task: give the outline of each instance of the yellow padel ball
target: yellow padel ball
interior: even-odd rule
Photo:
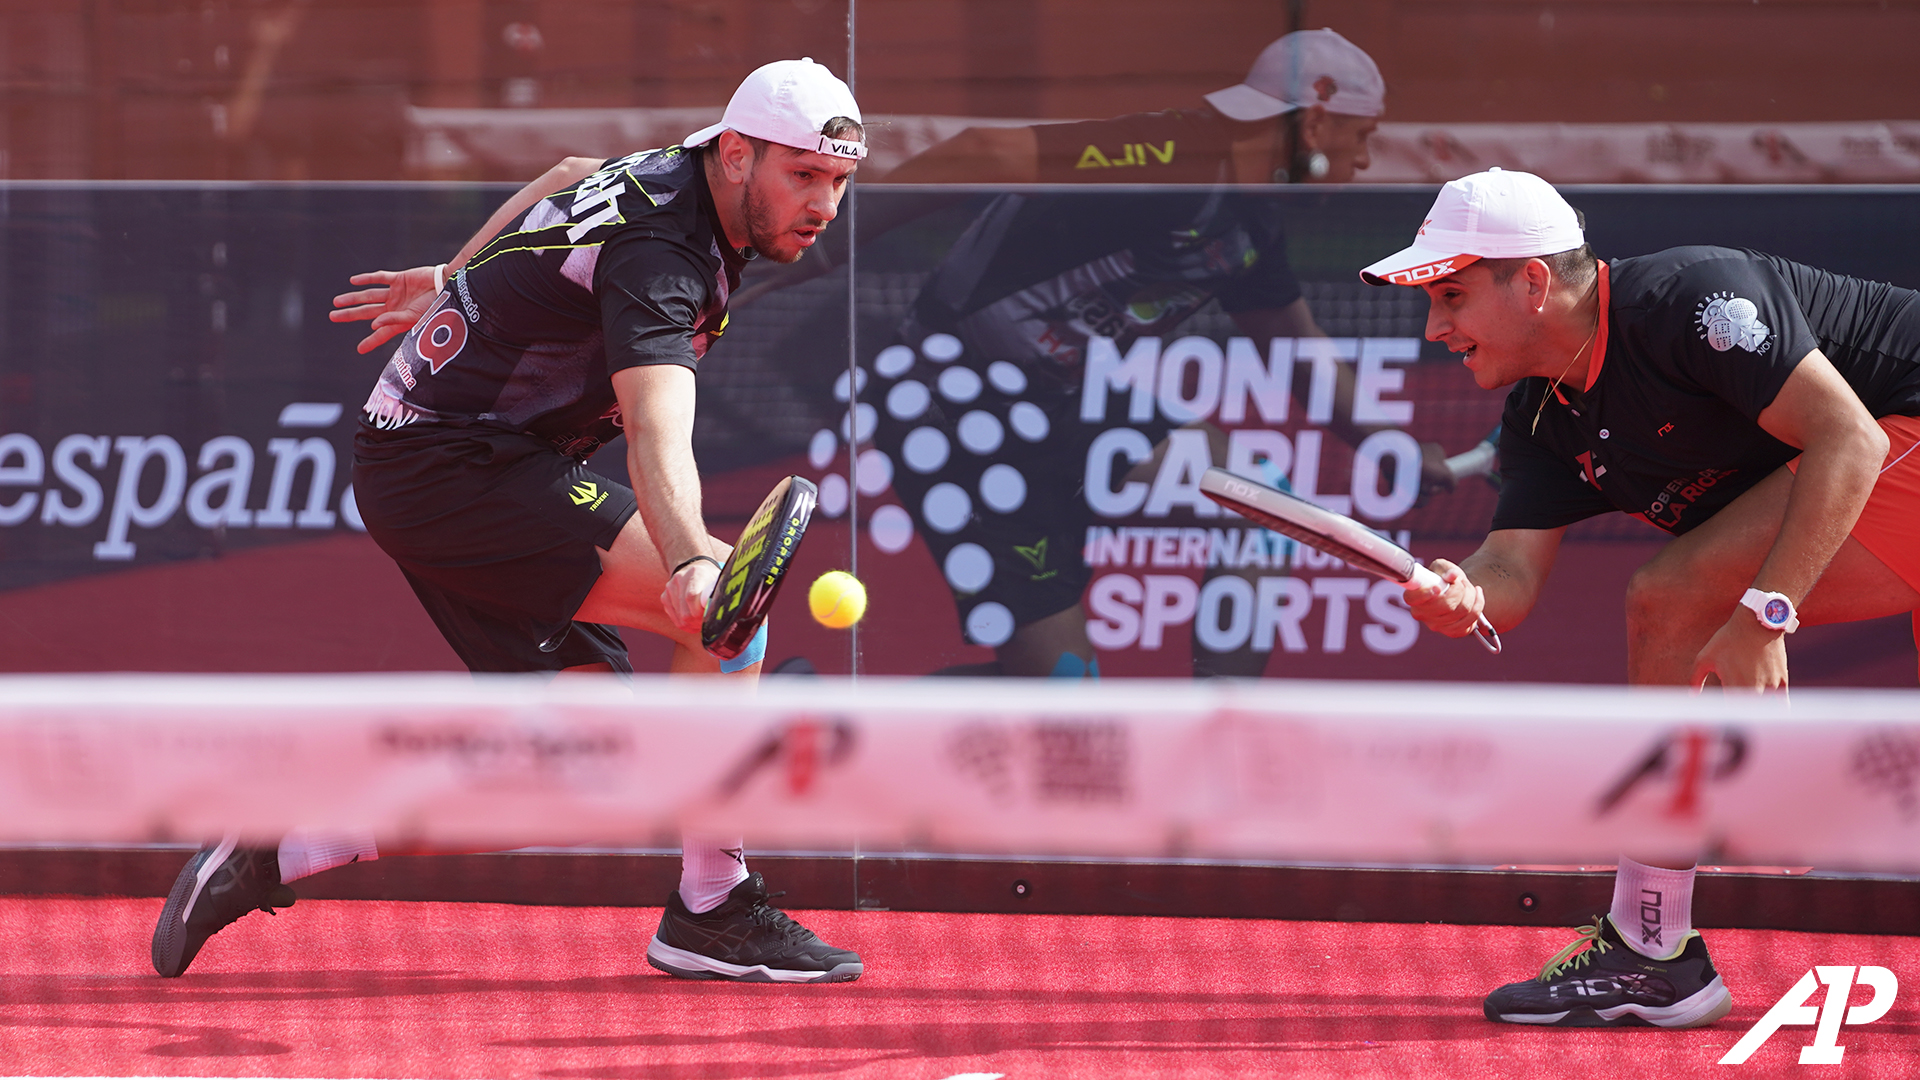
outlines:
[[[815,620],[826,627],[838,629],[850,627],[863,618],[867,605],[867,592],[859,580],[845,571],[833,570],[823,574],[812,583],[808,595],[809,608]]]

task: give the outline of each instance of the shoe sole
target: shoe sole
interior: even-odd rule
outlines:
[[[236,838],[229,837],[199,861],[191,859],[174,883],[157,922],[152,943],[152,963],[159,976],[171,978],[182,975],[206,940],[194,941],[186,924],[195,903],[208,882],[230,856],[236,844]]]
[[[843,963],[825,971],[770,968],[764,965],[745,966],[732,964],[668,945],[655,936],[650,942],[647,951],[647,959],[650,966],[677,977],[698,980],[721,979],[746,982],[810,983],[853,982],[863,974],[864,967],[862,962]]]
[[[1558,1013],[1540,1014],[1499,1014],[1487,1008],[1486,1017],[1492,1021],[1541,1026],[1594,1027],[1651,1026],[1670,1029],[1679,1029],[1703,1026],[1718,1021],[1730,1013],[1732,1006],[1731,996],[1717,975],[1711,982],[1688,998],[1667,1007],[1654,1007],[1632,1004],[1597,1010],[1583,1007]]]

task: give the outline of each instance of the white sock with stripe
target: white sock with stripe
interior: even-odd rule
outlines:
[[[1640,864],[1622,856],[1618,865],[1610,917],[1623,940],[1635,951],[1652,959],[1669,959],[1677,955],[1691,929],[1691,904],[1696,869],[1674,870]]]
[[[748,877],[742,848],[743,840],[738,836],[720,844],[683,835],[682,873],[679,888],[680,899],[691,913],[699,914],[710,910],[722,903],[733,888]]]
[[[358,861],[372,861],[379,857],[372,834],[297,829],[288,833],[280,842],[278,853],[281,882],[286,883],[330,869]]]

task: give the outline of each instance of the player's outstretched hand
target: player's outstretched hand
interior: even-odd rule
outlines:
[[[719,578],[719,569],[712,563],[701,559],[689,563],[671,577],[663,588],[660,599],[662,608],[672,623],[680,629],[696,635],[700,633],[707,606]]]
[[[1696,658],[1690,685],[1697,689],[1711,685],[1758,691],[1787,690],[1788,672],[1783,633],[1765,628],[1743,608],[1736,610],[1733,617],[1716,632]]]
[[[338,295],[332,300],[336,310],[329,313],[330,320],[338,323],[372,320],[371,332],[357,345],[357,352],[364,354],[410,329],[430,308],[438,294],[435,289],[435,267],[428,266],[399,271],[378,271],[353,275],[349,283],[359,286],[376,286]]]
[[[1459,638],[1472,633],[1485,605],[1485,596],[1480,586],[1474,584],[1459,566],[1443,559],[1434,559],[1428,567],[1442,579],[1443,585],[1439,591],[1411,585],[1406,589],[1405,598],[1414,616],[1428,628],[1450,637]]]

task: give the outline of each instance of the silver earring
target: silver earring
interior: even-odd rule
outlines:
[[[1316,150],[1310,155],[1307,165],[1307,170],[1313,179],[1322,179],[1330,172],[1330,162],[1325,154]]]

